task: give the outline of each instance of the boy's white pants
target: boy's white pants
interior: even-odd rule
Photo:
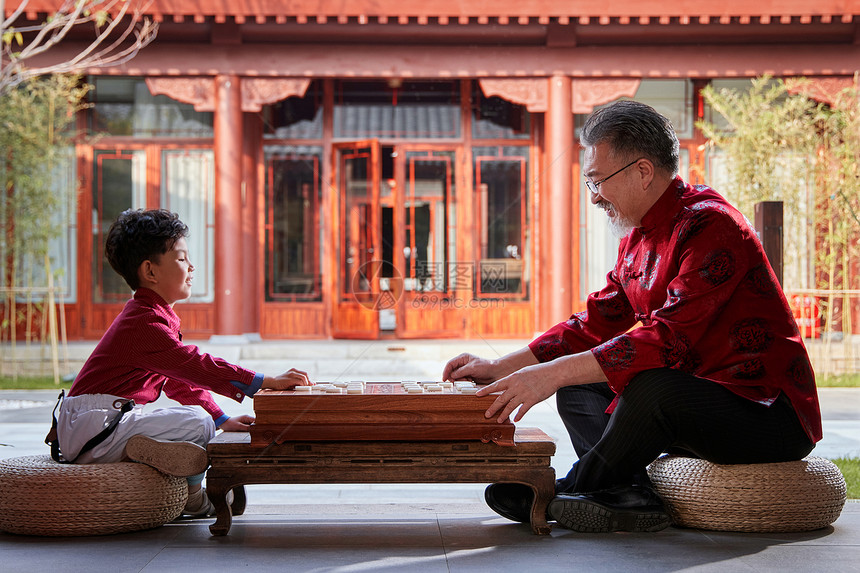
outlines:
[[[212,417],[201,406],[176,406],[144,412],[142,406],[136,405],[124,415],[112,434],[91,450],[79,455],[80,450],[92,438],[104,429],[118,414],[125,400],[112,395],[98,394],[89,394],[65,398],[59,409],[57,425],[58,439],[63,457],[76,463],[112,463],[126,460],[124,452],[126,443],[132,436],[140,434],[160,440],[193,442],[205,448],[208,443],[215,435],[215,426]]]

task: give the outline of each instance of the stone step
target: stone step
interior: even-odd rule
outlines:
[[[216,340],[186,341],[205,352],[250,369],[268,374],[275,374],[294,368],[306,371],[315,380],[340,380],[345,378],[383,381],[411,379],[416,380],[433,380],[439,378],[446,362],[460,353],[469,352],[481,357],[496,358],[524,347],[528,340],[272,340],[238,343],[220,338]],[[19,373],[32,375],[51,374],[51,353],[49,348],[34,344],[27,347],[21,344],[13,350],[7,345],[0,348],[3,373],[16,367]],[[97,341],[77,342],[69,343],[59,351],[61,376],[69,376],[78,372],[95,347]]]

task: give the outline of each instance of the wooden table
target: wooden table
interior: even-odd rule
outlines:
[[[255,423],[250,431],[252,445],[306,441],[429,441],[478,440],[513,447],[515,425],[508,419],[500,423],[494,418],[486,418],[485,413],[496,400],[497,394],[476,396],[472,382],[472,392],[467,394],[453,387],[431,392],[421,390],[410,394],[400,382],[355,382],[362,385],[356,394],[318,393],[301,392],[297,390],[260,390],[254,396]],[[317,391],[328,384],[322,383],[314,387]],[[345,390],[332,387],[337,393]]]
[[[549,462],[555,451],[555,442],[538,428],[517,428],[514,437],[515,446],[503,446],[478,440],[426,441],[295,441],[265,445],[252,444],[249,433],[223,432],[208,444],[208,450],[211,466],[207,474],[207,492],[216,509],[216,522],[209,527],[212,535],[226,535],[230,530],[233,513],[240,515],[245,506],[244,484],[341,483],[464,483],[511,482],[527,484],[536,492],[531,514],[531,527],[535,534],[547,534],[551,531],[546,519],[546,508],[554,496],[555,473]],[[227,504],[226,495],[233,489],[235,498],[232,507]]]

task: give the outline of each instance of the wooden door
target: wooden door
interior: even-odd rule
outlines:
[[[391,305],[387,291],[380,290],[380,280],[382,272],[379,191],[380,181],[379,168],[380,148],[377,140],[334,144],[333,149],[333,176],[335,191],[332,237],[336,255],[335,292],[332,298],[332,332],[334,337],[371,339],[379,337],[379,311]]]
[[[458,164],[456,148],[440,146],[402,146],[397,153],[400,183],[396,186],[402,207],[399,218],[402,224],[395,228],[395,265],[400,268],[403,278],[403,294],[400,299],[397,317],[397,335],[402,338],[463,336],[472,278],[474,272],[469,261],[457,261],[457,242],[470,239],[457,236],[458,205],[462,203],[457,201]]]
[[[82,197],[81,240],[81,264],[79,268],[79,285],[81,312],[81,332],[84,337],[99,339],[132,295],[131,290],[121,277],[110,267],[104,256],[104,241],[110,226],[119,214],[126,209],[147,208],[147,170],[152,156],[143,145],[120,147],[108,146],[98,147],[92,150],[89,169],[85,170],[87,185],[91,191]]]

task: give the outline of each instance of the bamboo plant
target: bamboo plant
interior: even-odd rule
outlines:
[[[715,89],[709,85],[702,91],[704,99],[723,119],[722,123],[703,121],[698,123],[708,141],[707,145],[725,157],[729,180],[722,193],[750,218],[756,202],[763,201],[783,201],[785,214],[784,247],[787,291],[804,291],[821,297],[821,313],[825,320],[824,374],[833,371],[830,343],[841,335],[846,344],[843,353],[846,368],[851,369],[854,362],[851,334],[853,330],[851,297],[857,300],[860,240],[860,105],[856,76],[853,88],[845,89],[830,101],[820,102],[803,95],[804,89],[789,89],[785,80],[763,77],[752,80],[748,90]],[[802,87],[805,80],[794,78],[791,85]]]
[[[46,320],[56,316],[53,282],[66,264],[75,261],[51,261],[48,255],[51,242],[67,229],[68,223],[58,215],[76,203],[76,188],[57,186],[56,175],[60,167],[70,160],[69,151],[73,144],[73,128],[77,111],[82,108],[88,86],[81,85],[79,77],[58,75],[33,80],[0,94],[0,170],[3,185],[0,200],[0,275],[5,292],[4,311],[0,325],[0,342],[5,337],[11,344],[11,353],[15,353],[18,326],[23,322],[26,342],[35,338],[51,342],[55,379],[59,377],[56,356],[58,329],[56,320]],[[41,331],[37,337],[34,322],[36,316],[42,316]]]

